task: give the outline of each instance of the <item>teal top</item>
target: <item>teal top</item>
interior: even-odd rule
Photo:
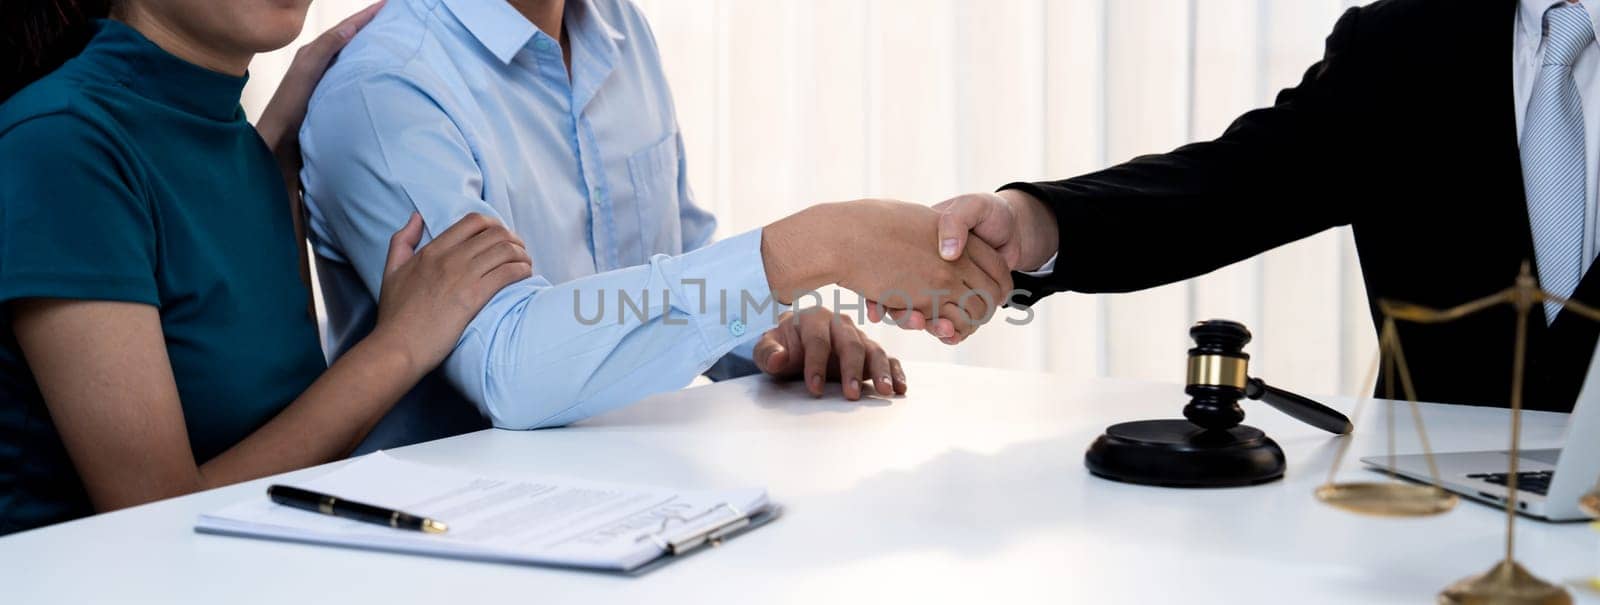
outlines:
[[[325,368],[307,291],[299,276],[296,245],[281,174],[271,154],[238,105],[245,79],[209,71],[170,55],[131,28],[110,20],[98,22],[95,36],[80,55],[0,105],[0,281],[0,475],[0,535],[91,514],[92,510],[12,331],[8,301],[38,297],[132,302],[157,306],[191,447],[200,464],[242,440],[291,403]],[[115,395],[100,405],[119,405]]]

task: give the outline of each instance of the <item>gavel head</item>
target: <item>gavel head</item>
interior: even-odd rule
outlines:
[[[1227,320],[1209,320],[1196,323],[1189,332],[1196,345],[1188,351],[1188,365],[1186,393],[1193,397],[1184,410],[1184,415],[1191,423],[1207,429],[1224,430],[1238,425],[1244,418],[1244,412],[1238,401],[1245,393],[1248,377],[1248,355],[1241,350],[1251,339],[1251,334],[1243,324]]]

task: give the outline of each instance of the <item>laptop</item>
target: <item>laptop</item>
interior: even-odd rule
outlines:
[[[1579,507],[1579,499],[1595,486],[1600,474],[1600,354],[1594,354],[1573,412],[1569,416],[1563,449],[1521,450],[1517,478],[1518,512],[1526,516],[1551,521],[1578,521],[1592,518]],[[1394,468],[1389,467],[1390,456],[1363,457],[1361,461],[1376,471],[1389,472],[1422,483],[1434,484],[1470,499],[1503,507],[1507,496],[1509,456],[1507,450],[1434,454],[1439,472],[1438,482],[1434,481],[1424,455],[1400,455],[1393,458]]]

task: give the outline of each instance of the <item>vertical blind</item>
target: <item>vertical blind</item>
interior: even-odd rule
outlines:
[[[961,192],[992,190],[1009,181],[1062,178],[1219,135],[1234,116],[1271,102],[1277,90],[1294,84],[1321,55],[1323,40],[1350,0],[634,0],[650,20],[670,80],[685,141],[690,182],[700,203],[718,214],[722,236],[753,229],[817,202],[880,196],[932,204]],[[1191,321],[1216,317],[1240,320],[1253,330],[1253,372],[1289,388],[1314,393],[1355,393],[1377,347],[1349,230],[1340,227],[1192,280],[1127,295],[1057,294],[1041,303],[1028,326],[995,321],[959,347],[948,347],[925,335],[876,325],[869,330],[900,358],[1092,376],[1181,381]],[[245,96],[246,110],[257,116],[292,56],[292,47],[257,58]],[[366,4],[361,0],[318,0],[300,43]],[[1228,233],[1196,233],[1196,246]],[[1129,232],[1130,247],[1137,247],[1141,233]]]

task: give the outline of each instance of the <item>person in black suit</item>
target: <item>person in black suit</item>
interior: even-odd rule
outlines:
[[[1062,181],[1006,184],[999,192],[961,196],[941,203],[940,252],[950,259],[960,254],[969,232],[1003,252],[1013,269],[1045,269],[1014,275],[1025,304],[1056,292],[1129,292],[1193,277],[1333,227],[1351,225],[1375,319],[1381,298],[1446,308],[1510,287],[1524,262],[1534,262],[1542,287],[1600,305],[1600,277],[1582,272],[1594,257],[1596,127],[1583,119],[1600,113],[1593,9],[1565,0],[1384,0],[1345,12],[1327,39],[1325,56],[1271,106],[1241,115],[1220,137]],[[1453,323],[1398,327],[1420,399],[1505,407],[1509,397],[1515,321],[1513,309],[1503,306]],[[1577,315],[1535,308],[1529,322],[1527,408],[1566,411],[1573,406],[1595,346],[1598,326]],[[921,315],[904,325],[923,327]]]

